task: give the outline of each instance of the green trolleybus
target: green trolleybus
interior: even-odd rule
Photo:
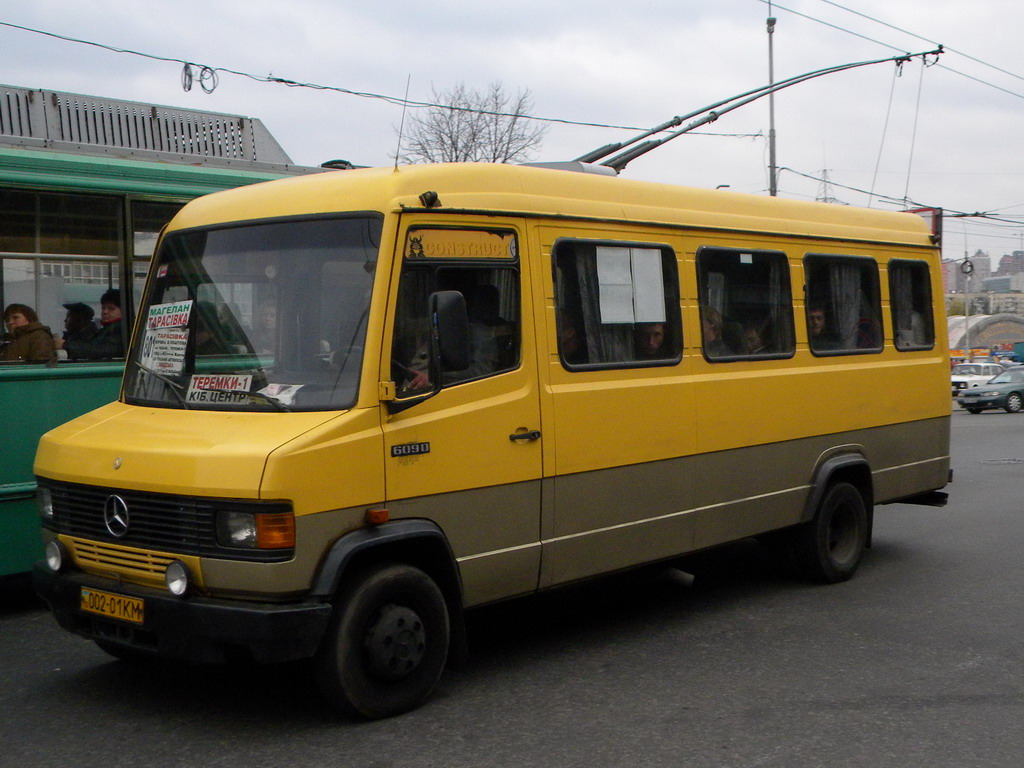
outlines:
[[[0,308],[15,304],[30,307],[58,338],[62,335],[69,304],[100,321],[100,296],[116,289],[122,308],[122,350],[159,231],[188,200],[211,192],[319,169],[295,167],[259,120],[234,116],[0,85]],[[0,479],[0,577],[26,571],[42,554],[32,464],[39,435],[63,422],[117,398],[124,364],[123,356],[76,358],[60,351],[50,364],[0,361],[0,420],[3,438]],[[243,317],[253,309],[238,302]]]

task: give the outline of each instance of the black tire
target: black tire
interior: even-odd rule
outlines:
[[[444,598],[436,583],[423,571],[407,565],[382,564],[353,575],[339,592],[328,632],[314,660],[314,670],[319,687],[329,701],[347,713],[371,719],[393,716],[414,708],[427,698],[440,678],[448,654],[450,638],[449,616]]]
[[[1021,394],[1017,392],[1012,392],[1008,394],[1004,409],[1009,413],[1017,413],[1021,411],[1022,407],[1024,407],[1024,400],[1022,400]]]
[[[812,520],[796,528],[794,532],[794,554],[801,572],[808,578],[821,583],[837,583],[850,579],[858,568],[866,546],[868,531],[868,515],[864,499],[855,486],[845,482],[837,482],[827,489]]]
[[[983,409],[979,408],[967,408],[966,410],[971,414],[972,414],[976,415],[981,413]]]

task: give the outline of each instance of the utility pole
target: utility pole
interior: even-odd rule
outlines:
[[[776,138],[774,119],[774,91],[770,91],[769,96],[769,190],[770,196],[777,196]],[[774,85],[773,58],[773,36],[776,18],[770,15],[767,19],[768,48],[769,56],[769,85]],[[769,15],[771,12],[771,3],[769,3]]]

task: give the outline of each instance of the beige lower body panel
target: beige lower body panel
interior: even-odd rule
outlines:
[[[832,457],[854,455],[863,457],[871,470],[875,503],[944,487],[949,473],[949,433],[948,416],[924,421],[715,452],[644,464],[551,478],[553,503],[545,511],[541,589],[695,551],[800,523],[809,516],[808,499],[821,466]]]
[[[394,501],[387,505],[392,518],[432,519],[446,535],[460,569],[466,607],[484,604],[583,579],[673,557],[799,523],[806,517],[808,500],[819,466],[832,455],[862,455],[871,469],[876,503],[944,487],[949,471],[949,418],[938,419],[730,450],[523,482]],[[203,559],[203,575],[208,588],[221,594],[254,595],[300,593],[308,589],[325,552],[338,537],[362,526],[363,508],[304,515],[297,520],[298,544],[295,561],[271,565]]]

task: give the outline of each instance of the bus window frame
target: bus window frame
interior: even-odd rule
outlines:
[[[882,308],[880,265],[878,258],[867,255],[815,252],[805,252],[801,261],[804,279],[804,315],[808,349],[816,357],[831,357],[857,355],[880,354],[885,350],[884,314]],[[876,320],[879,343],[874,346],[839,347],[834,349],[814,348],[810,338],[810,310],[817,302],[811,300],[808,261],[820,260],[838,261],[871,265],[870,275],[873,281],[874,301],[872,307],[875,311],[875,318],[867,318]]]
[[[674,247],[666,242],[568,236],[556,237],[551,246],[550,255],[552,284],[555,294],[554,303],[558,357],[563,369],[576,373],[591,371],[640,369],[677,366],[682,360],[684,344],[684,332],[681,308],[681,296],[679,266],[679,255]],[[665,343],[675,350],[673,355],[663,358],[622,360],[576,363],[567,360],[563,352],[561,333],[564,310],[559,300],[560,287],[558,258],[560,248],[566,243],[579,243],[593,248],[595,253],[598,247],[657,250],[661,256],[663,287],[665,291]],[[581,299],[579,303],[580,313],[584,310]],[[634,321],[633,328],[640,324]]]

